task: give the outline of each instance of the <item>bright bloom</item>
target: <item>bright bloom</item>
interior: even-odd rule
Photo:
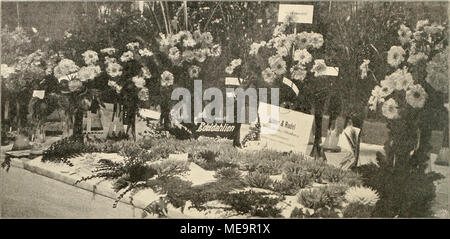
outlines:
[[[133,53],[134,52],[128,51],[124,53],[123,53],[121,57],[120,58],[121,61],[123,62],[127,62],[133,59],[134,56]]]
[[[161,85],[164,86],[169,86],[173,85],[174,81],[174,77],[172,73],[168,71],[164,71],[161,75]]]
[[[144,78],[140,76],[134,76],[132,79],[133,82],[137,88],[142,88],[144,87],[146,82]]]
[[[171,61],[174,62],[178,61],[180,58],[180,52],[178,48],[177,47],[173,47],[169,49],[169,53],[168,56]]]
[[[291,75],[294,80],[298,80],[303,81],[305,78],[307,74],[307,72],[304,68],[304,67],[300,65],[296,65],[291,68]]]
[[[316,77],[322,75],[324,71],[325,71],[327,66],[326,65],[323,59],[319,59],[314,61],[314,64],[311,70],[311,72],[312,72],[316,73],[313,75]]]
[[[382,113],[386,118],[391,119],[395,119],[399,118],[398,107],[398,105],[396,101],[392,98],[390,98],[390,99],[384,102],[382,106]]]
[[[415,84],[417,85],[410,86],[407,92],[406,93],[406,102],[414,108],[421,108],[424,106],[427,96],[427,94],[420,84]]]
[[[183,50],[182,56],[183,60],[189,62],[193,61],[195,58],[194,52],[191,50],[185,50],[184,52]]]
[[[310,35],[310,34],[306,32],[302,32],[295,35],[294,40],[296,48],[301,49],[305,49],[307,48],[310,41],[309,39]]]
[[[399,39],[402,45],[406,44],[407,43],[411,40],[412,33],[410,29],[404,25],[402,24],[400,27],[399,32],[398,30]]]
[[[85,66],[80,69],[77,74],[78,79],[82,82],[88,81],[89,80],[93,80],[101,71],[99,66]]]
[[[378,201],[379,197],[378,193],[374,190],[368,187],[358,186],[353,186],[346,190],[344,198],[349,203],[356,203],[364,205],[374,206]]]
[[[418,31],[423,31],[425,26],[429,25],[429,23],[428,19],[424,20],[421,20],[417,21],[415,30]]]
[[[387,62],[392,66],[395,67],[399,66],[404,59],[405,51],[402,47],[398,46],[392,46],[389,51],[388,54]]]
[[[234,68],[231,66],[227,66],[225,69],[225,71],[226,73],[231,75],[234,71]]]
[[[122,66],[120,64],[113,62],[109,62],[107,65],[106,71],[109,76],[113,77],[117,77],[122,75]]]
[[[194,52],[195,59],[199,62],[201,63],[205,61],[206,60],[206,56],[205,52],[201,50],[198,50]]]
[[[275,74],[280,75],[284,74],[286,71],[286,62],[279,56],[275,58],[274,59],[270,65],[271,70],[275,73]],[[269,60],[270,62],[270,57]]]
[[[210,32],[206,32],[202,34],[202,43],[208,46],[212,44],[213,40],[213,37],[211,33]]]
[[[252,43],[250,47],[249,55],[257,55],[260,48],[261,46],[262,48],[262,45],[258,43]]]
[[[106,54],[111,55],[115,53],[116,49],[112,47],[108,47],[110,48],[105,48],[100,50],[100,52]]]
[[[150,71],[147,67],[143,67],[141,68],[142,74],[142,76],[147,79],[151,78],[152,76]]]
[[[303,65],[308,63],[312,61],[312,56],[306,49],[302,49],[300,50],[296,50],[294,53],[293,59]]]
[[[89,65],[95,64],[98,60],[99,59],[98,56],[97,52],[90,50],[86,50],[82,55],[86,64]]]
[[[273,33],[273,36],[280,36],[278,35],[284,34],[284,33],[286,29],[286,24],[281,24],[277,26],[276,26]]]
[[[211,47],[211,51],[210,52],[211,56],[216,57],[220,56],[221,54],[221,46],[217,44],[216,44]]]
[[[269,83],[273,83],[274,79],[275,81],[276,76],[274,72],[269,68],[267,68],[263,71],[262,72],[262,76],[264,80],[265,81]]]
[[[190,78],[198,78],[200,70],[200,67],[193,65],[194,66],[189,67],[188,71]]]
[[[153,54],[149,49],[145,48],[143,49],[139,49],[139,51],[138,51],[140,55],[144,57],[145,56],[152,56]]]
[[[406,68],[405,70],[404,68],[402,71],[401,69],[400,77],[398,77],[394,80],[396,80],[395,86],[396,90],[407,90],[413,83],[413,77],[411,73],[407,72]]]
[[[116,58],[106,56],[105,59],[105,64],[113,63],[117,63],[118,62]]]
[[[54,76],[58,79],[60,79],[76,72],[80,69],[79,68],[72,60],[66,59],[62,59],[54,69]]]
[[[285,56],[287,56],[289,52],[288,50],[289,49],[283,46],[279,47],[277,49],[277,54],[284,57]]]
[[[196,41],[191,37],[189,38],[187,38],[183,40],[183,46],[186,47],[194,47],[196,45]]]
[[[317,49],[323,46],[324,40],[322,34],[316,33],[311,33],[309,40],[310,40],[309,43],[312,47]]]
[[[144,101],[148,101],[149,99],[149,90],[147,88],[143,88],[138,92],[138,96],[139,100]]]
[[[128,50],[134,50],[139,47],[139,42],[131,42],[133,43],[128,43],[126,46]]]
[[[367,75],[369,68],[370,60],[365,59],[364,61],[363,59],[363,63],[360,65],[361,75],[361,79],[365,79],[367,76]]]
[[[7,78],[13,73],[15,72],[15,71],[14,67],[9,67],[9,66],[5,64],[1,64],[0,70],[1,72],[1,77],[6,79]]]

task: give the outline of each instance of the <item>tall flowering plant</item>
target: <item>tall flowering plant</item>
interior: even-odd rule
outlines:
[[[447,44],[447,35],[444,27],[435,23],[431,24],[426,20],[417,21],[414,31],[404,25],[399,26],[398,35],[399,45],[392,46],[387,53],[387,63],[390,70],[384,79],[373,89],[369,102],[369,110],[380,112],[385,117],[389,131],[389,136],[384,148],[386,155],[378,154],[377,158],[379,167],[369,179],[371,185],[377,188],[380,193],[380,200],[377,211],[380,216],[418,217],[430,215],[431,203],[435,195],[433,181],[437,180],[440,176],[425,172],[431,147],[429,142],[436,110],[440,106],[436,104],[433,88],[426,81],[426,65],[433,57],[444,49]],[[362,75],[370,68],[367,61],[361,65]]]

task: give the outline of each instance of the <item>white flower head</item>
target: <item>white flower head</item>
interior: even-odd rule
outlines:
[[[300,50],[296,50],[294,53],[293,59],[303,65],[308,63],[312,61],[312,56],[306,49],[302,49]]]
[[[429,23],[428,19],[424,20],[421,20],[417,21],[415,30],[418,31],[423,31],[425,26],[428,26],[429,24]]]
[[[406,102],[414,108],[423,108],[424,105],[427,98],[427,94],[423,88],[420,84],[418,84],[410,86],[406,93]]]
[[[142,76],[146,79],[148,79],[152,77],[150,70],[146,67],[145,66],[141,68],[142,74]]]
[[[203,51],[200,49],[195,51],[194,52],[194,56],[197,61],[201,63],[202,63],[206,60],[206,56],[207,54]]]
[[[180,60],[180,52],[178,48],[177,47],[173,47],[169,49],[169,53],[168,55],[169,59],[173,62],[176,62]]]
[[[184,39],[183,42],[183,46],[186,47],[193,47],[198,43],[191,37]]]
[[[68,59],[62,59],[54,69],[54,76],[58,79],[60,79],[76,72],[80,69],[79,68],[72,60]]]
[[[404,60],[405,50],[400,46],[392,46],[389,51],[388,54],[387,63],[394,67],[395,67],[399,66],[403,61]]]
[[[116,51],[116,49],[112,47],[108,47],[110,48],[105,48],[100,50],[100,52],[104,54],[113,55]]]
[[[82,55],[86,64],[86,65],[90,65],[94,64],[99,60],[97,52],[90,50],[86,50]]]
[[[274,72],[269,68],[267,68],[263,71],[262,72],[262,76],[265,82],[266,81],[268,83],[273,83],[274,79],[275,81],[276,76]]]
[[[0,70],[1,72],[1,77],[5,79],[9,78],[9,76],[15,72],[15,68],[13,67],[11,67],[5,64],[1,64]]]
[[[194,66],[190,66],[188,70],[189,76],[189,77],[193,79],[198,78],[200,70],[200,67],[193,65]]]
[[[174,81],[174,77],[172,73],[168,71],[164,71],[161,75],[161,85],[164,86],[169,86],[173,85]]]
[[[383,103],[382,108],[382,113],[386,118],[391,119],[396,119],[400,117],[399,114],[398,105],[396,101],[392,98],[389,99]]]
[[[327,67],[324,60],[322,59],[316,59],[318,60],[314,60],[314,64],[311,70],[311,72],[314,72],[314,76],[317,77],[323,75],[323,74],[326,70]]]
[[[120,58],[121,61],[123,62],[127,62],[133,59],[134,57],[134,56],[133,52],[129,51],[125,52],[124,52]]]
[[[143,49],[139,49],[139,51],[138,51],[140,55],[144,57],[144,56],[148,56],[147,57],[154,55],[153,54],[149,49],[145,48]]]
[[[127,49],[131,51],[136,49],[139,48],[139,42],[133,42],[129,43],[126,45]]]
[[[122,75],[122,66],[119,64],[115,62],[108,62],[106,70],[107,74],[112,77],[117,77]]]
[[[398,30],[399,39],[402,45],[406,44],[407,43],[411,40],[412,33],[410,29],[404,25],[402,24],[400,27],[399,32]]]
[[[138,89],[139,88],[143,88],[145,86],[146,82],[144,78],[140,76],[134,76],[132,79],[132,81]]]
[[[307,72],[302,65],[296,65],[291,68],[291,76],[294,80],[298,80],[302,81],[306,78]]]
[[[141,91],[138,92],[138,96],[139,100],[144,101],[148,101],[149,99],[149,92],[148,88],[145,88],[145,87],[139,90]]]
[[[317,49],[322,47],[324,40],[322,34],[318,33],[311,33],[309,40],[309,43],[312,47]]]
[[[370,60],[365,59],[364,61],[363,59],[363,63],[360,65],[361,75],[361,79],[365,79],[367,76],[369,69]]]
[[[82,82],[85,82],[89,80],[93,80],[94,78],[98,76],[101,71],[99,66],[94,66],[90,65],[92,66],[85,66],[81,68],[80,69],[77,74],[78,79]]]
[[[414,65],[422,61],[424,61],[428,59],[428,56],[422,52],[420,52],[416,54],[411,54],[408,59],[408,63],[410,63],[410,64]]]
[[[286,71],[286,63],[282,58],[282,57],[278,55],[274,58],[269,58],[269,64],[271,69],[275,74],[280,75],[284,74]]]
[[[364,205],[374,206],[378,201],[379,197],[378,193],[374,190],[368,187],[356,186],[352,187],[350,187],[345,193],[345,197],[344,195],[345,200],[349,203],[356,203]]]
[[[210,52],[211,56],[215,57],[219,57],[221,54],[221,46],[218,44],[216,44],[211,47],[211,51]]]

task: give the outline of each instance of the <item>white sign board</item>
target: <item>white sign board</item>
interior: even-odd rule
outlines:
[[[160,119],[160,115],[161,115],[159,112],[148,109],[140,108],[139,111],[139,113],[142,117],[154,119]]]
[[[337,67],[328,67],[325,69],[325,73],[324,71],[323,75],[332,76],[338,76],[339,72],[339,68]]]
[[[278,22],[284,22],[288,16],[292,16],[295,23],[305,23],[312,24],[313,22],[313,12],[314,6],[312,5],[308,5],[288,4],[280,4],[279,7]]]
[[[308,143],[312,129],[314,116],[296,111],[260,102],[258,111],[260,118],[261,132],[260,136],[262,145],[264,145],[269,149],[285,152],[288,151],[292,151],[297,153],[306,154]],[[278,112],[278,117],[276,116]]]
[[[239,86],[240,84],[239,78],[233,77],[226,77],[225,80],[225,85],[235,85]]]
[[[34,90],[33,93],[32,97],[36,97],[40,99],[44,99],[45,94],[45,90]]]

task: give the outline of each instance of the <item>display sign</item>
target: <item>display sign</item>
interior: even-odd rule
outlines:
[[[292,151],[297,153],[306,154],[308,143],[312,129],[314,116],[285,108],[260,102],[259,105],[258,111],[260,119],[261,131],[260,136],[262,145],[270,149],[278,151],[287,152]]]
[[[139,114],[141,117],[155,119],[160,119],[160,117],[161,113],[159,112],[148,109],[140,108],[139,110]]]
[[[325,73],[324,71],[323,75],[332,76],[338,76],[339,72],[339,68],[337,67],[328,67],[325,69]]]
[[[45,90],[34,90],[33,93],[32,97],[35,97],[40,99],[44,99],[45,94]]]
[[[313,22],[313,14],[314,6],[312,5],[287,4],[280,4],[279,7],[278,22],[283,22],[285,21],[287,17],[292,17],[294,22],[297,23],[305,23],[312,24]]]
[[[202,136],[209,137],[214,137],[212,138],[218,137],[230,139],[233,139],[235,132],[236,128],[237,130],[238,124],[236,123],[210,123],[202,122],[199,124],[197,124],[193,127],[192,132],[195,136],[196,137]],[[189,126],[186,127],[190,128]]]
[[[235,77],[226,77],[225,80],[225,85],[234,85],[238,86],[240,85],[240,81],[239,78]]]

